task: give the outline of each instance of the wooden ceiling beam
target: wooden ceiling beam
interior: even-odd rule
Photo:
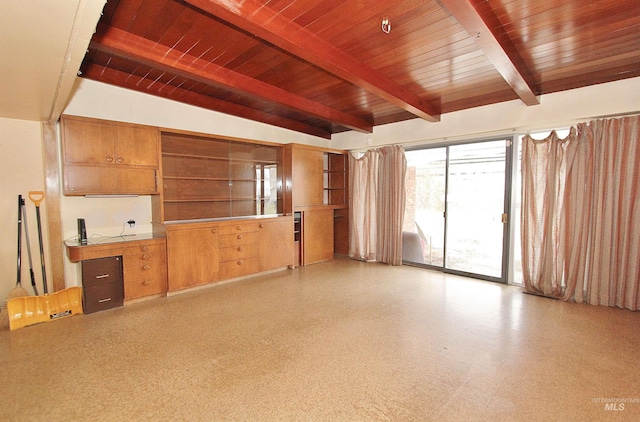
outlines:
[[[324,70],[365,89],[375,95],[427,121],[436,122],[440,120],[440,109],[420,98],[411,92],[373,69],[366,66],[338,48],[320,38],[308,30],[274,11],[262,2],[254,0],[233,1],[223,0],[184,0],[188,3],[197,8],[256,36]]]
[[[534,88],[536,84],[532,74],[525,64],[513,43],[503,31],[499,31],[500,23],[488,10],[478,6],[474,0],[439,0],[442,4],[483,51],[489,60],[522,101],[527,105],[538,105],[539,101]]]
[[[159,83],[155,80],[144,77],[136,78],[128,73],[94,64],[82,69],[82,77],[148,94],[226,114],[230,114],[237,117],[244,118],[327,139],[331,139],[331,132],[327,130],[295,120],[285,118],[241,105],[225,101],[178,87]]]
[[[171,74],[180,76],[209,85],[219,86],[253,95],[280,104],[289,109],[306,113],[323,120],[358,131],[366,133],[371,133],[373,129],[373,124],[361,118],[324,105],[217,65],[175,50],[171,48],[107,25],[100,25],[90,44],[91,48],[144,64]]]

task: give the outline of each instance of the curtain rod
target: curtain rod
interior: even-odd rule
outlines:
[[[464,135],[445,137],[437,137],[406,142],[389,143],[376,145],[370,145],[366,147],[350,150],[352,152],[361,152],[373,148],[381,148],[396,145],[408,146],[417,145],[423,145],[436,146],[440,144],[448,144],[460,141],[479,142],[489,138],[495,137],[510,136],[517,134],[548,132],[546,131],[569,129],[573,124],[594,120],[610,118],[630,117],[631,116],[640,115],[640,109],[634,111],[596,116],[577,118],[572,120],[573,123],[568,123],[565,127],[543,128],[529,128],[523,127],[502,129],[504,130],[481,132],[469,135]]]
[[[374,148],[383,148],[389,146],[401,145],[406,147],[406,146],[426,144],[432,145],[447,144],[456,142],[469,140],[472,142],[476,141],[477,142],[489,138],[505,136],[511,136],[518,130],[514,128],[515,129],[506,129],[499,131],[489,131],[477,133],[470,135],[464,135],[444,137],[436,137],[428,139],[424,139],[413,141],[382,144],[370,145],[366,147],[357,149],[349,150],[352,152],[359,152],[368,150]]]
[[[611,118],[628,117],[633,116],[640,115],[640,110],[635,110],[637,111],[634,111],[619,113],[604,115],[588,117],[577,119],[575,120],[593,120]]]

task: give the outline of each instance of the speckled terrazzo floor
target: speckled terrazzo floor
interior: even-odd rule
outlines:
[[[0,420],[5,421],[343,421],[551,421],[640,420],[640,314],[631,311],[565,303],[523,294],[520,289],[409,267],[396,268],[341,259],[129,305],[100,313],[72,317],[0,334]],[[608,399],[626,399],[622,410],[618,401],[615,410],[604,402]]]

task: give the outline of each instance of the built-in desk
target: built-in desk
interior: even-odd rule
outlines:
[[[74,240],[69,240],[65,242],[68,258],[74,263],[110,257],[122,257],[122,261],[124,285],[124,300],[130,300],[146,296],[166,294],[167,288],[166,241],[164,236],[151,234],[138,234],[134,236],[100,237],[90,238],[85,246]]]

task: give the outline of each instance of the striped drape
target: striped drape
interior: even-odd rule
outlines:
[[[538,142],[527,135],[523,140],[522,171],[523,175],[522,238],[524,284],[527,291],[568,300],[637,310],[640,302],[640,116],[619,119],[598,120],[577,125],[568,137],[560,141],[554,133]]]
[[[405,186],[406,160],[403,147],[396,145],[368,151],[359,159],[349,155],[350,195],[350,247],[349,256],[355,259],[377,261],[394,265],[402,265],[402,230],[406,195]]]

